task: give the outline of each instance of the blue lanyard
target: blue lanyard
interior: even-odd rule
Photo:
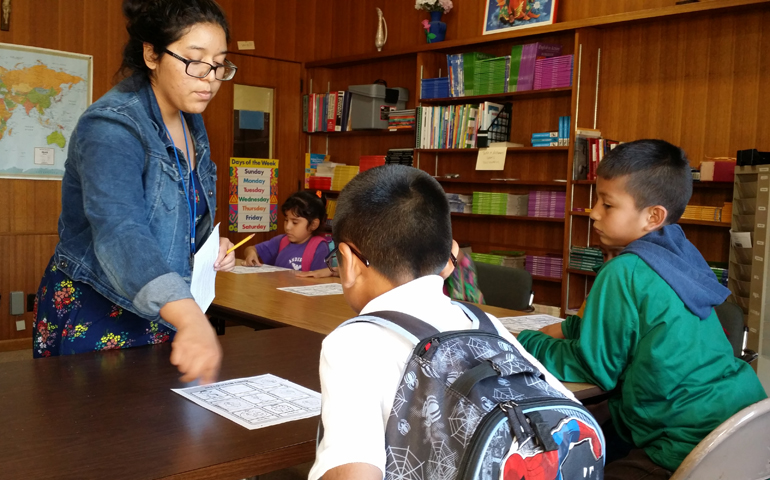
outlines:
[[[186,183],[185,178],[178,155],[176,146],[170,133],[164,123],[164,127],[173,147],[177,165],[180,176],[183,180],[183,187],[187,202],[188,210],[191,216],[190,238],[191,250],[191,254],[195,253],[196,224],[195,220],[197,216],[197,202],[194,195],[192,199],[193,207],[190,206],[190,198],[189,193],[191,190],[195,194],[195,185],[193,177],[193,171],[191,164],[184,118],[180,110],[180,116],[182,123],[184,137],[187,156],[188,166],[190,166],[190,180],[191,186],[189,191]]]

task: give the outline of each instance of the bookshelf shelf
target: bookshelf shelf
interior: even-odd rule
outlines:
[[[415,131],[414,129],[401,129],[397,130],[382,129],[378,130],[357,130],[341,132],[305,132],[305,134],[313,136],[340,136],[344,137],[353,136],[377,136],[382,135],[386,136],[401,135],[413,135]]]
[[[523,37],[529,37],[573,30],[590,27],[609,27],[627,23],[647,21],[658,18],[723,10],[727,11],[736,9],[747,10],[751,7],[761,6],[768,0],[722,0],[718,2],[702,2],[662,7],[564,22],[558,22],[554,24],[491,35],[482,35],[466,39],[445,41],[437,43],[427,44],[381,53],[373,51],[369,53],[310,62],[306,63],[306,68],[337,68],[413,55],[423,52],[435,52],[439,53],[455,51],[463,47],[481,45],[496,42],[502,42]]]
[[[440,183],[474,184],[486,184],[509,185],[536,186],[548,186],[565,188],[567,186],[566,181],[558,182],[560,181],[539,181],[517,180],[492,180],[488,179],[482,180],[465,179],[457,178],[446,178],[436,177],[436,180]]]
[[[695,225],[716,227],[723,228],[730,228],[730,224],[728,223],[712,221],[689,219],[683,219],[685,218],[679,220],[678,224],[691,225]],[[586,217],[590,216],[590,212],[571,211],[570,214],[573,216],[577,216]]]
[[[686,219],[680,219],[678,223],[686,225],[694,225],[709,226],[723,228],[730,228],[732,224],[728,223],[702,220]]]
[[[486,101],[498,101],[513,100],[521,98],[551,97],[556,96],[568,96],[572,94],[573,87],[558,88],[539,90],[532,90],[517,92],[512,92],[499,94],[472,96],[454,97],[431,99],[421,99],[418,101],[425,105],[461,104],[476,103]]]
[[[532,275],[533,280],[535,281],[539,281],[557,283],[561,283],[562,279],[560,278],[552,277],[537,275]]]
[[[693,182],[693,189],[733,189],[733,182]],[[591,180],[573,180],[571,184],[578,185],[595,185],[597,181]]]
[[[568,273],[572,274],[589,276],[590,277],[595,277],[597,276],[596,272],[590,271],[571,268],[568,268],[567,271]]]
[[[521,216],[517,216],[477,214],[456,213],[452,212],[452,217],[462,217],[486,219],[494,218],[501,219],[524,221],[541,222],[558,223],[563,224],[564,220],[563,218],[539,217]]]
[[[531,153],[536,152],[540,152],[569,151],[569,147],[562,146],[560,147],[509,147],[507,152],[520,152],[522,153],[527,152]],[[449,153],[472,154],[477,154],[479,149],[477,148],[459,148],[455,149],[415,149],[415,153]]]

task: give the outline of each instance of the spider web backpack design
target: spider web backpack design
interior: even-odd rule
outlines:
[[[398,388],[386,429],[386,480],[440,480],[467,479],[490,480],[540,480],[603,479],[604,439],[600,427],[590,413],[580,404],[568,398],[548,383],[541,371],[523,356],[516,347],[503,338],[483,311],[473,305],[456,302],[474,323],[471,330],[441,332],[417,318],[398,312],[376,312],[352,319],[340,325],[364,321],[375,323],[398,333],[411,341],[415,346]]]

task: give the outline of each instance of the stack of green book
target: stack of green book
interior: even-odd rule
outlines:
[[[570,261],[569,266],[573,269],[589,271],[594,271],[603,264],[604,260],[601,250],[595,248],[572,246],[570,250]]]
[[[476,93],[474,80],[475,78],[476,66],[479,61],[490,58],[494,58],[493,55],[477,52],[470,52],[462,54],[461,76],[463,88],[462,96],[468,96],[479,95]]]
[[[472,213],[476,214],[499,215],[507,215],[508,194],[503,193],[481,192],[473,192]]]
[[[487,95],[505,93],[508,89],[506,74],[508,68],[510,68],[510,56],[498,57],[477,61],[474,80],[475,84],[474,95]]]
[[[491,254],[475,253],[470,254],[472,260],[477,263],[483,263],[497,265],[502,265],[505,258],[504,256]]]

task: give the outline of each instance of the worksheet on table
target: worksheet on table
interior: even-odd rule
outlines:
[[[232,273],[241,274],[266,273],[276,272],[283,271],[287,271],[292,270],[287,268],[279,267],[268,265],[263,265],[261,266],[237,266],[233,268]]]
[[[514,317],[504,317],[498,318],[505,328],[513,333],[517,334],[524,330],[538,330],[546,326],[561,322],[565,319],[563,319],[549,315],[541,314],[536,315],[530,315]]]
[[[320,284],[304,286],[278,288],[278,290],[309,296],[317,296],[336,295],[343,294],[342,286],[338,283],[326,283],[324,284]]]
[[[321,403],[321,394],[284,379],[270,374],[218,382],[213,384],[171,390],[185,398],[250,430],[262,428],[296,420],[320,415]]]

